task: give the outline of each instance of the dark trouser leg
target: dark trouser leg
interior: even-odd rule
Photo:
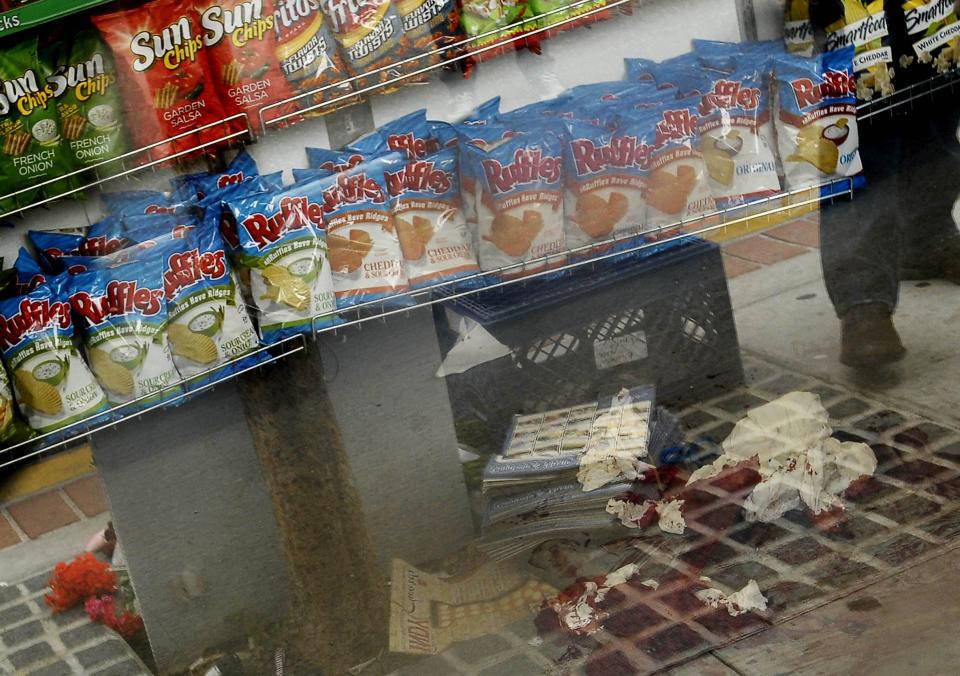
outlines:
[[[824,205],[820,213],[821,256],[825,285],[837,314],[841,317],[856,305],[883,304],[893,313],[898,300],[899,266],[901,243],[897,204],[902,150],[901,137],[895,124],[898,120],[883,119],[873,123],[863,123],[860,130],[861,138],[860,150],[868,181],[867,190],[860,192],[850,203],[840,199],[837,203]]]

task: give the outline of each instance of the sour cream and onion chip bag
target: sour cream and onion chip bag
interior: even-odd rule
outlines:
[[[167,304],[161,272],[162,263],[158,256],[141,261],[86,272],[71,277],[67,283],[71,308],[85,324],[83,339],[88,363],[111,404],[118,405],[155,393],[157,397],[151,397],[138,403],[135,408],[127,407],[126,412],[149,406],[178,395],[181,389],[175,385],[180,378],[169,349],[166,331],[167,319]]]
[[[163,272],[165,289],[169,310],[168,338],[177,369],[184,379],[190,379],[207,370],[256,350],[259,341],[231,269],[224,244],[216,228],[201,223],[185,239],[172,240],[146,252],[146,256],[161,254],[164,265]],[[219,377],[217,372],[186,384],[188,388]]]
[[[40,433],[50,432],[105,411],[109,408],[108,400],[74,344],[74,326],[68,297],[62,286],[64,278],[57,278],[24,295],[0,301],[0,351],[11,376],[17,401],[30,427]]]
[[[264,343],[269,344],[299,333],[309,333],[315,328],[332,325],[335,321],[336,300],[326,239],[323,229],[323,205],[321,193],[307,184],[272,194],[256,194],[229,200],[228,205],[236,221],[240,248],[236,259],[250,275],[250,294],[258,311],[259,327]]]
[[[774,61],[779,92],[778,99],[777,133],[787,189],[795,189],[818,186],[829,180],[858,175],[863,169],[859,153],[859,138],[856,113],[856,85],[852,68],[853,46],[810,59],[789,55],[780,56]]]

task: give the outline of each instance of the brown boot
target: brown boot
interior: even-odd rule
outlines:
[[[893,363],[902,359],[906,351],[892,322],[890,310],[884,304],[873,303],[854,306],[841,318],[842,346],[840,361],[851,368],[863,368]]]

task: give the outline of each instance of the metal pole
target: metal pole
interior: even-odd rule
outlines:
[[[758,41],[758,36],[757,23],[753,0],[735,0],[741,39],[743,41]]]

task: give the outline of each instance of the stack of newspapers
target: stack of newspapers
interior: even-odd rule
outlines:
[[[654,485],[635,482],[636,476],[609,474],[609,481],[598,487],[589,477],[588,467],[582,467],[585,458],[596,458],[599,451],[621,459],[634,459],[635,468],[653,467],[662,449],[681,443],[683,435],[680,425],[666,410],[655,406],[653,386],[642,386],[587,404],[536,414],[515,416],[501,454],[491,458],[484,471],[483,491],[487,499],[479,547],[494,559],[509,558],[534,548],[540,543],[572,534],[616,527],[617,520],[605,511],[608,500],[632,491],[656,490]]]

